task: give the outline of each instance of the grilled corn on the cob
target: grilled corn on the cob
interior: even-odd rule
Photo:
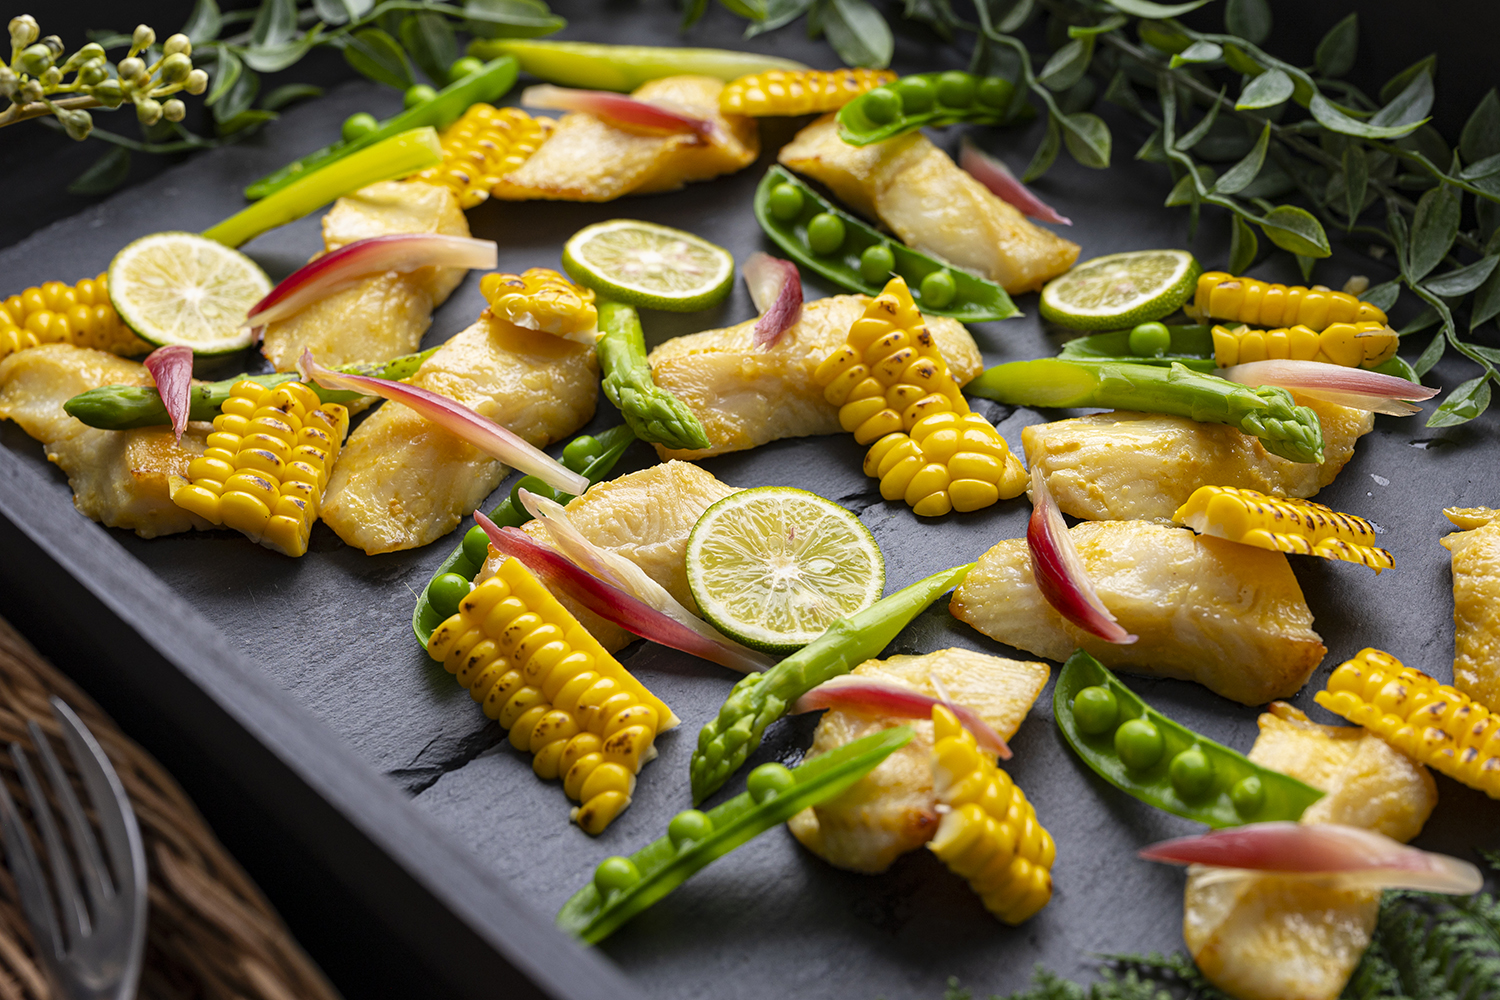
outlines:
[[[0,360],[16,351],[46,343],[69,343],[126,356],[148,353],[150,345],[136,336],[119,318],[108,298],[106,275],[101,274],[94,279],[83,279],[72,285],[53,280],[8,297],[0,306]]]
[[[726,114],[740,114],[758,117],[773,116],[794,116],[835,111],[871,89],[894,81],[898,75],[886,70],[844,69],[833,71],[806,70],[800,71],[773,70],[741,77],[726,85],[720,96],[720,111]]]
[[[1394,566],[1392,553],[1373,544],[1375,527],[1362,517],[1341,513],[1309,500],[1270,496],[1254,490],[1206,485],[1197,489],[1175,513],[1174,519],[1197,532],[1271,550],[1360,563],[1378,572]]]
[[[1274,284],[1215,271],[1203,273],[1198,279],[1194,301],[1183,310],[1197,320],[1215,319],[1273,328],[1303,326],[1320,333],[1334,323],[1386,322],[1387,318],[1382,310],[1347,293],[1333,291],[1323,286],[1305,287]]]
[[[533,771],[543,779],[562,778],[565,794],[582,804],[570,816],[588,833],[598,835],[629,805],[639,767],[655,757],[655,734],[678,724],[676,716],[607,652],[519,561],[508,557],[495,574],[479,584],[461,602],[458,611],[433,631],[427,648],[509,734],[513,747],[533,753]]]
[[[598,315],[593,290],[579,286],[554,270],[542,268],[530,268],[520,275],[497,272],[485,275],[481,280],[480,288],[492,314],[516,325],[592,345],[597,341]]]
[[[471,208],[488,199],[495,184],[501,176],[522,166],[554,129],[555,120],[545,117],[533,117],[518,108],[509,107],[498,109],[486,103],[476,103],[440,135],[444,162],[407,178],[449,187],[458,198],[461,208]]]
[[[1367,648],[1332,672],[1325,689],[1314,696],[1318,704],[1372,731],[1419,763],[1426,764],[1494,798],[1500,798],[1500,716],[1467,695],[1403,664],[1380,650]]]
[[[1395,356],[1400,337],[1382,321],[1367,320],[1353,323],[1337,322],[1318,332],[1304,325],[1265,331],[1242,326],[1232,328],[1217,324],[1212,331],[1216,364],[1220,368],[1272,359],[1287,359],[1315,361],[1351,367],[1373,368]]]

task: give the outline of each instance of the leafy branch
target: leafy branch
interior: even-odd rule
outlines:
[[[1167,4],[1143,0],[971,0],[973,20],[960,16],[951,0],[905,0],[903,15],[956,42],[967,35],[973,71],[1003,73],[1016,83],[1017,102],[1031,101],[1047,114],[1046,130],[1023,177],[1028,182],[1045,175],[1064,146],[1081,165],[1101,170],[1111,163],[1114,141],[1107,123],[1090,110],[1100,99],[1126,110],[1150,129],[1135,157],[1167,167],[1172,185],[1164,204],[1189,208],[1191,237],[1205,205],[1227,213],[1230,230],[1229,270],[1241,274],[1263,257],[1261,239],[1294,255],[1307,281],[1317,260],[1331,256],[1330,231],[1378,258],[1393,257],[1400,277],[1362,292],[1363,297],[1389,312],[1405,290],[1424,306],[1402,334],[1439,328],[1412,365],[1423,376],[1450,350],[1478,367],[1478,374],[1453,389],[1428,421],[1434,428],[1464,423],[1485,411],[1500,375],[1500,351],[1459,334],[1466,313],[1468,334],[1500,314],[1500,97],[1493,90],[1472,112],[1455,146],[1428,123],[1435,96],[1436,57],[1424,57],[1386,82],[1374,98],[1343,79],[1358,59],[1358,14],[1344,18],[1319,42],[1312,67],[1294,65],[1261,48],[1273,24],[1268,0],[1224,0],[1224,32],[1198,32],[1178,19],[1214,0]],[[782,27],[805,15],[810,35],[824,35],[850,65],[883,66],[890,60],[890,25],[865,16],[866,0],[719,0],[750,23],[747,35]],[[1035,54],[1020,33],[1044,17],[1049,54]],[[708,0],[690,0],[688,25]]]

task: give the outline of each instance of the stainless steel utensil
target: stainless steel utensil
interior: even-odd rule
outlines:
[[[147,923],[147,870],[142,836],[123,786],[96,739],[67,704],[55,697],[50,700],[67,748],[82,781],[109,859],[107,868],[93,830],[65,772],[40,727],[29,721],[28,731],[39,755],[53,801],[69,831],[69,849],[60,837],[46,788],[33,771],[23,746],[13,741],[9,748],[42,840],[52,877],[51,891],[28,833],[4,784],[0,782],[0,831],[8,866],[17,884],[22,909],[31,927],[40,961],[61,993],[71,1000],[127,1000],[135,996],[141,970]],[[74,864],[81,871],[86,906]]]

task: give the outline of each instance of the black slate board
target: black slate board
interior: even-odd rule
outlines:
[[[556,783],[542,783],[456,684],[415,645],[408,626],[414,596],[459,534],[418,551],[368,558],[318,526],[307,558],[290,562],[225,531],[147,541],[80,522],[108,564],[132,556],[163,581],[259,670],[450,835],[442,849],[402,860],[454,875],[454,847],[504,882],[544,924],[604,855],[628,852],[661,832],[672,813],[688,805],[686,763],[699,726],[715,712],[734,679],[728,673],[661,648],[636,645],[623,654],[630,669],[677,710],[685,725],[658,740],[662,757],[643,772],[633,807],[595,840],[567,822],[567,803]],[[656,997],[938,998],[950,974],[981,990],[1021,988],[1035,963],[1084,977],[1096,953],[1180,948],[1181,873],[1133,860],[1139,845],[1194,828],[1103,785],[1074,758],[1052,725],[1049,687],[1014,741],[1009,768],[1058,842],[1055,901],[1021,929],[1008,929],[989,918],[966,887],[920,851],[875,878],[836,871],[801,849],[784,830],[771,833],[700,874],[601,948],[644,993]],[[1398,567],[1378,578],[1359,567],[1299,559],[1293,563],[1330,654],[1296,704],[1328,722],[1311,698],[1333,665],[1372,644],[1444,679],[1451,677],[1451,595],[1441,507],[1500,501],[1495,413],[1469,425],[1441,431],[1383,416],[1321,501],[1377,521]],[[243,184],[334,135],[342,118],[355,110],[393,112],[397,97],[360,81],[298,109],[251,143],[205,155],[0,252],[6,293],[46,279],[94,274],[131,238],[165,228],[202,230],[237,208]],[[889,591],[1023,533],[1029,507],[1021,500],[932,524],[880,499],[851,439],[842,436],[784,442],[702,463],[730,485],[795,485],[838,500],[859,514],[885,550]],[[474,234],[499,241],[501,269],[556,265],[564,238],[588,222],[626,215],[688,228],[728,247],[738,258],[769,246],[749,213],[752,188],[794,126],[772,120],[764,124],[762,161],[739,174],[670,194],[603,205],[487,204],[469,213]],[[1062,161],[1036,189],[1077,224],[1065,233],[1090,255],[1157,246],[1191,246],[1207,267],[1224,264],[1223,220],[1208,215],[1198,241],[1188,243],[1186,211],[1159,208],[1167,186],[1164,170],[1128,158],[1144,134],[1135,122],[1115,117],[1115,165],[1105,175]],[[1249,749],[1257,714],[1187,683],[1132,679],[1131,685],[1161,710],[1227,745]],[[1441,803],[1418,844],[1467,856],[1473,847],[1500,847],[1500,805],[1439,776]],[[666,5],[559,4],[574,21],[570,36],[645,42],[675,37],[675,12]],[[1025,318],[972,327],[988,364],[1055,353],[1058,341],[1035,318],[1035,296],[1022,296]],[[41,483],[48,502],[64,510],[71,501],[63,475],[45,465],[40,447],[8,423],[0,427],[0,472]],[[954,645],[1022,657],[952,620],[942,601],[899,637],[888,652],[923,652]],[[276,278],[320,247],[316,216],[264,236],[245,248]],[[754,312],[739,286],[728,301],[706,315],[647,314],[649,341],[740,321]],[[483,305],[473,274],[435,317],[428,346],[466,327]],[[810,719],[775,726],[756,759],[794,760],[811,737]],[[1036,127],[981,133],[985,144],[1019,170],[1041,136]],[[1343,249],[1315,277],[1335,288],[1354,272],[1382,282],[1389,269]],[[939,46],[902,35],[897,65],[925,69],[955,64]],[[819,65],[831,64],[827,50],[787,32],[752,44]],[[977,402],[1015,448],[1022,427],[1052,416]],[[738,46],[736,22],[716,14],[691,41]],[[1276,259],[1254,272],[1262,278],[1295,280],[1292,262]],[[1469,375],[1449,361],[1429,379],[1450,387]],[[650,464],[653,453],[639,445],[626,455],[621,472]],[[561,997],[590,995],[576,980],[551,986]],[[594,429],[619,422],[603,397]],[[445,960],[443,940],[422,944],[433,965]],[[952,151],[960,133],[954,128],[933,137]],[[809,275],[808,296],[834,293]]]

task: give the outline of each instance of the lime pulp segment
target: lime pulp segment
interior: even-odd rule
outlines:
[[[142,338],[156,345],[184,344],[203,354],[221,353],[248,347],[253,333],[243,326],[249,308],[271,291],[271,282],[255,263],[237,251],[193,233],[166,232],[141,238],[123,248],[108,268],[108,284],[111,301],[124,322]]]
[[[630,220],[619,220],[586,228],[568,242],[567,255],[599,291],[632,293],[646,300],[681,302],[712,296],[732,281],[734,260],[728,252],[693,235],[667,227]]]
[[[1183,251],[1163,250],[1115,254],[1085,262],[1047,285],[1043,292],[1041,304],[1044,316],[1051,321],[1091,329],[1120,328],[1166,316],[1179,307],[1192,292],[1200,269],[1192,255]]]

